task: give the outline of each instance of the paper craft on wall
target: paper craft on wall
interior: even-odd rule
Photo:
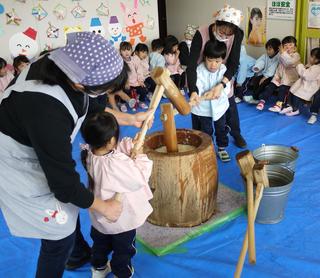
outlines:
[[[108,30],[111,37],[110,39],[110,43],[112,44],[117,48],[118,48],[121,42],[126,40],[126,35],[125,37],[122,33],[122,26],[118,20],[117,16],[111,16],[109,21]]]
[[[58,38],[59,36],[59,28],[56,27],[49,22],[49,24],[48,22],[49,26],[46,32],[48,38]]]
[[[19,18],[15,12],[15,11],[13,8],[12,11],[8,13],[6,13],[6,24],[9,25],[20,25],[21,20],[22,22],[21,18]]]
[[[151,3],[150,5],[150,0],[140,0],[140,3],[142,6],[149,5],[150,7]]]
[[[134,0],[134,7],[131,9],[127,9],[124,3],[120,2],[120,5],[122,10],[124,14],[124,19],[126,26],[126,30],[129,34],[130,42],[131,45],[134,45],[135,41],[136,36],[137,37],[139,38],[141,42],[145,42],[147,38],[143,34],[142,29],[144,26],[143,19],[141,15],[141,13],[138,9],[138,0]]]
[[[145,28],[152,29],[150,30],[154,29],[154,26],[155,22],[154,18],[149,15],[147,15],[146,24]]]
[[[26,0],[16,0],[17,2],[26,3]]]
[[[4,7],[1,3],[0,5],[0,14],[3,14],[4,12]]]
[[[64,30],[65,40],[66,42],[67,40],[67,34],[69,33],[78,32],[82,32],[83,30],[81,25],[77,25],[75,26],[65,26],[63,30]]]
[[[105,35],[105,30],[101,23],[100,19],[97,17],[93,18],[91,18],[90,26],[89,31],[95,33],[95,34],[99,34],[104,37]]]
[[[54,15],[56,16],[58,20],[64,20],[66,18],[67,12],[67,8],[61,4],[58,4],[53,10]]]
[[[105,5],[105,4],[101,2],[101,4],[99,6],[96,10],[98,16],[109,16],[109,7]]]
[[[248,13],[247,30],[246,34],[247,38],[247,43],[251,45],[258,46],[264,46],[264,45],[266,41],[266,8],[264,7],[256,7],[252,8],[248,8]]]
[[[45,44],[42,51],[44,51],[48,52],[52,50],[53,50],[53,45],[48,43],[45,43]]]
[[[78,2],[77,6],[74,7],[71,12],[75,19],[76,18],[81,18],[85,17],[87,11],[83,8],[81,7],[79,3]]]
[[[40,21],[46,17],[47,17],[48,13],[46,11],[39,2],[38,5],[32,8],[32,15],[39,21]]]
[[[10,38],[9,43],[9,49],[12,56],[12,57],[16,57],[19,55],[24,55],[30,60],[31,60],[35,57],[37,53],[39,48],[38,44],[36,40],[37,32],[36,30],[30,27],[23,32],[20,32],[15,34]]]

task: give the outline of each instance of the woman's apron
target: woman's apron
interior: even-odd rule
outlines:
[[[70,203],[63,203],[58,201],[50,190],[47,180],[35,152],[33,148],[19,143],[12,138],[0,132],[0,204],[3,214],[11,233],[16,236],[54,240],[58,240],[66,237],[74,232],[79,211],[79,208]],[[79,118],[71,102],[66,94],[60,86],[49,86],[33,80],[25,80],[29,70],[28,66],[19,76],[15,84],[6,89],[0,99],[0,105],[3,99],[10,97],[12,91],[23,93],[24,91],[39,92],[53,97],[61,102],[68,110],[74,120],[75,126],[70,138],[71,143],[72,143],[86,115],[88,108],[88,95],[84,94],[85,101],[84,110],[85,112],[83,116]],[[54,140],[51,144],[55,144]]]

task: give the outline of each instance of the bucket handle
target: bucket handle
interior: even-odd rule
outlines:
[[[297,153],[299,152],[299,148],[296,146],[291,146],[290,148]]]

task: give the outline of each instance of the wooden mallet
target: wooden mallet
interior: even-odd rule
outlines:
[[[255,220],[263,194],[264,188],[265,187],[269,187],[269,182],[265,167],[263,164],[255,164],[253,168],[253,174],[254,180],[257,185],[255,194],[254,211],[254,220]],[[244,240],[242,246],[241,252],[239,257],[234,277],[239,278],[241,275],[246,255],[248,248],[248,229],[247,229]]]
[[[246,151],[241,152],[236,155],[236,159],[241,172],[242,176],[245,177],[247,189],[247,202],[248,224],[249,247],[249,261],[251,264],[255,264],[256,260],[255,240],[254,225],[254,208],[253,185],[253,181],[252,170],[255,163],[254,159],[251,152],[248,150],[244,150]]]

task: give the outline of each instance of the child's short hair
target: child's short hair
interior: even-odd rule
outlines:
[[[7,66],[7,63],[5,59],[4,61],[4,59],[0,57],[0,69],[1,69]]]
[[[30,63],[29,59],[24,55],[18,55],[18,56],[14,58],[13,62],[13,66],[15,69],[22,63]]]
[[[311,56],[316,58],[317,59],[317,63],[315,64],[320,64],[320,47],[316,48],[315,48],[311,50]]]
[[[179,41],[178,40],[175,36],[171,35],[169,35],[165,38],[164,43],[164,47],[163,54],[169,54],[169,53],[173,54],[172,50],[174,46],[179,45]]]
[[[138,43],[135,48],[135,52],[148,52],[149,50],[148,51],[148,47],[147,45],[142,43]]]
[[[225,43],[217,40],[213,41],[209,40],[205,45],[204,49],[203,54],[204,59],[207,58],[211,59],[220,58],[224,59],[227,51]]]
[[[82,126],[81,131],[82,136],[86,143],[89,144],[92,149],[98,149],[104,146],[115,136],[117,142],[119,138],[119,125],[115,117],[110,113],[103,111],[96,113],[90,114],[85,121]]]
[[[280,44],[281,46],[281,41],[277,38],[273,38],[269,39],[266,43],[265,48],[267,49],[268,47],[272,48],[275,52],[278,52],[279,50]]]
[[[153,52],[154,51],[160,50],[164,48],[164,41],[161,39],[160,38],[152,40],[151,44],[151,48]]]
[[[290,43],[294,43],[295,47],[296,46],[297,42],[296,38],[293,36],[286,36],[282,41],[282,43],[281,41],[282,45]]]
[[[128,42],[125,41],[120,43],[120,49],[119,47],[120,51],[131,50],[132,52],[132,45]]]

